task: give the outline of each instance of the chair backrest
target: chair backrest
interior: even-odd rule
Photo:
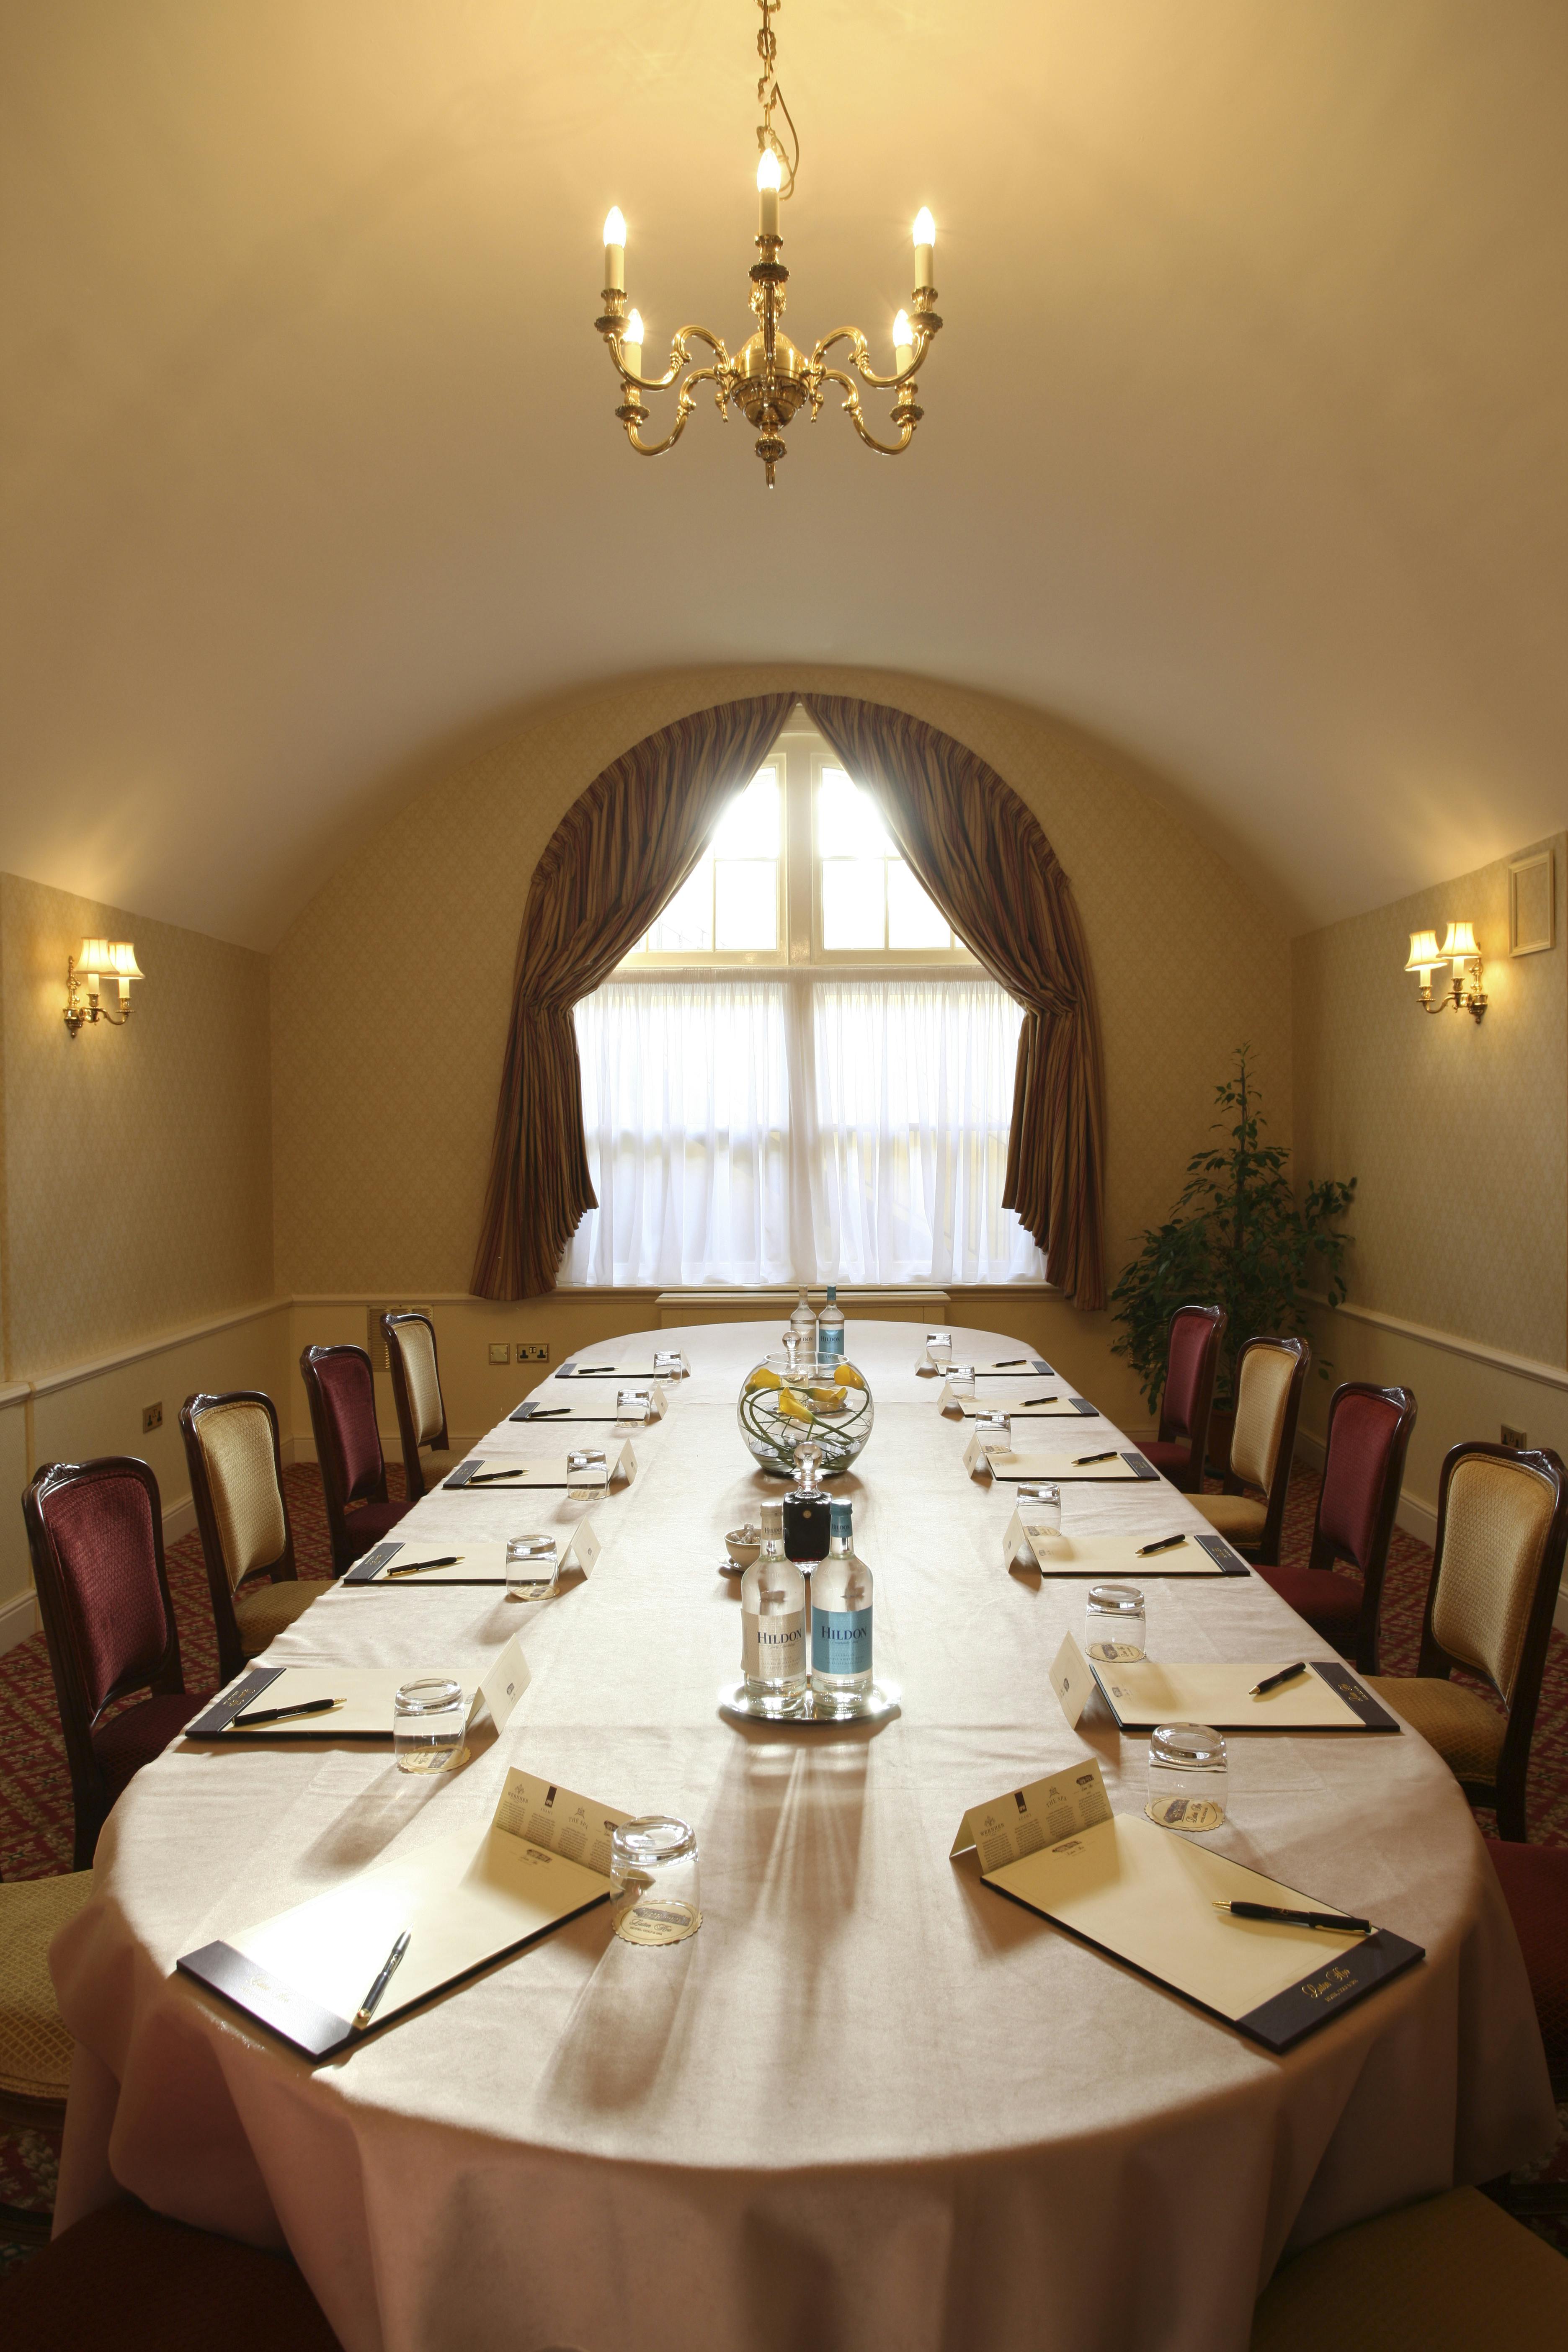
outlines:
[[[1426,1607],[1426,1640],[1448,1661],[1484,1675],[1510,1706],[1521,1696],[1531,1663],[1538,1686],[1568,1528],[1568,1486],[1560,1459],[1550,1451],[1522,1453],[1479,1442],[1455,1446],[1445,1460],[1440,1486],[1436,1563]]]
[[[219,1394],[195,1393],[186,1399],[179,1418],[217,1630],[220,1664],[226,1681],[243,1669],[244,1649],[231,1596],[247,1576],[264,1571],[275,1580],[295,1578],[297,1570],[282,1483],[277,1414],[270,1399],[259,1391]]]
[[[309,1346],[300,1354],[300,1372],[306,1389],[336,1565],[340,1573],[353,1557],[346,1530],[346,1507],[356,1500],[387,1500],[385,1472],[376,1418],[373,1369],[367,1352],[355,1345]]]
[[[1329,1403],[1324,1468],[1318,1507],[1312,1564],[1326,1568],[1334,1558],[1351,1560],[1364,1578],[1383,1569],[1400,1495],[1405,1456],[1417,1410],[1414,1394],[1404,1387],[1384,1388],[1363,1382],[1345,1382],[1335,1390]]]
[[[159,1489],[149,1465],[130,1457],[105,1457],[79,1465],[47,1464],[34,1475],[22,1499],[37,1600],[61,1717],[77,1820],[78,1865],[88,1858],[109,1802],[102,1772],[92,1747],[92,1727],[107,1703],[139,1690],[184,1691],[179,1644],[165,1570]]]
[[[1206,1443],[1221,1342],[1227,1319],[1225,1310],[1216,1305],[1188,1304],[1175,1310],[1169,1322],[1165,1381],[1162,1397],[1159,1437],[1162,1443],[1186,1441],[1200,1450]]]
[[[1285,1441],[1294,1436],[1293,1404],[1299,1413],[1300,1389],[1310,1357],[1307,1343],[1298,1339],[1259,1335],[1246,1342],[1238,1362],[1236,1412],[1230,1452],[1231,1473],[1239,1480],[1272,1495],[1278,1475],[1289,1475],[1290,1451]]]
[[[416,1312],[393,1310],[381,1316],[381,1329],[386,1345],[405,1464],[406,1492],[414,1500],[426,1491],[419,1454],[423,1447],[445,1448],[448,1442],[445,1408],[439,1380],[435,1330],[429,1318]]]

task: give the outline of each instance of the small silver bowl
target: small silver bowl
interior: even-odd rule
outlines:
[[[728,1532],[725,1538],[729,1559],[726,1565],[726,1573],[740,1574],[755,1560],[761,1551],[763,1537],[760,1526],[749,1523]]]

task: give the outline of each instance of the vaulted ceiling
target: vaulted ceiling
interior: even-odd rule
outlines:
[[[838,659],[930,671],[1058,710],[1136,751],[1306,924],[1374,904],[1497,855],[1567,820],[1568,14],[1558,0],[783,0],[779,76],[804,142],[798,193],[784,212],[796,341],[855,319],[880,341],[910,284],[910,217],[932,205],[944,332],[921,379],[926,423],[897,464],[863,452],[834,406],[797,425],[771,496],[743,424],[700,408],[677,452],[649,463],[626,450],[599,338],[600,222],[614,200],[629,220],[628,278],[651,341],[694,319],[740,342],[752,230],[756,9],[739,0],[71,0],[0,13],[0,163],[6,258],[0,316],[0,866],[234,939],[266,946],[432,749],[511,706],[631,669],[733,658]]]

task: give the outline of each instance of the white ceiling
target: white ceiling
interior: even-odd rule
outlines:
[[[616,199],[630,222],[630,288],[655,333],[695,319],[740,341],[751,237],[755,8],[737,0],[54,0],[0,11],[0,173],[6,251],[0,317],[0,866],[230,938],[266,946],[434,745],[527,698],[636,668],[773,656],[925,669],[1056,709],[1142,754],[1313,923],[1459,872],[1568,821],[1564,524],[1568,510],[1568,13],[1558,0],[784,0],[780,77],[805,142],[799,194],[784,212],[795,340],[853,319],[879,339],[908,290],[910,217],[932,205],[944,334],[921,381],[927,422],[896,465],[863,452],[836,409],[797,425],[771,498],[742,422],[700,409],[677,453],[647,463],[625,448],[596,316],[603,213]]]

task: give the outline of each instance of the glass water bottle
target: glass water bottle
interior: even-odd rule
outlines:
[[[828,1557],[817,1565],[812,1580],[812,1687],[815,1714],[851,1717],[865,1711],[872,1687],[873,1579],[870,1570],[853,1549],[851,1502],[835,1497],[831,1503],[831,1532]]]
[[[837,1301],[837,1285],[829,1283],[826,1289],[826,1302],[817,1320],[816,1345],[819,1360],[835,1363],[843,1361],[845,1354],[845,1317]]]
[[[742,1675],[746,1697],[763,1713],[784,1717],[800,1713],[809,1686],[805,1639],[806,1589],[803,1574],[784,1552],[783,1505],[770,1500],[762,1506],[763,1542],[761,1552],[746,1571],[742,1582]]]

